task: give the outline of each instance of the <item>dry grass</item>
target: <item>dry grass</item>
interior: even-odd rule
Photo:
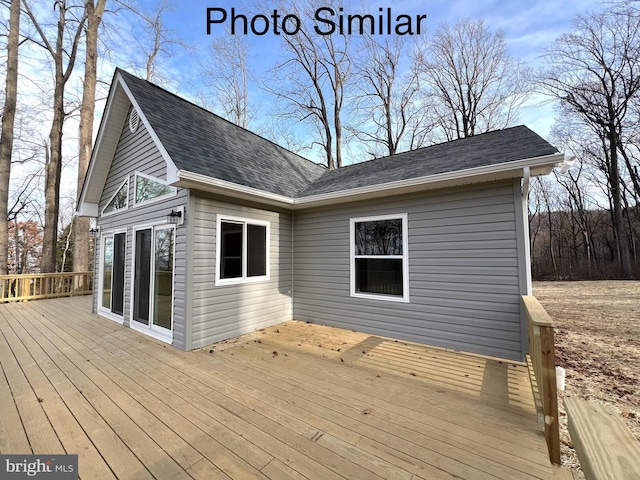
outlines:
[[[560,397],[569,396],[602,402],[616,409],[639,441],[640,439],[640,281],[597,281],[593,282],[534,282],[534,294],[556,323],[556,349],[557,365],[566,368],[566,388]],[[578,462],[567,431],[565,411],[561,400],[560,405],[561,450],[563,464],[569,467],[576,467]]]

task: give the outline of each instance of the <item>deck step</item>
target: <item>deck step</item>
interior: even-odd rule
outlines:
[[[564,400],[568,418],[569,432],[586,479],[591,480],[635,480],[640,478],[640,444],[616,412],[608,406],[599,403],[568,397]]]

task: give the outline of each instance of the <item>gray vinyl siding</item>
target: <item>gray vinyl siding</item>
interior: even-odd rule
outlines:
[[[342,205],[329,208],[295,212],[294,319],[307,321],[505,358],[522,360],[522,334],[520,322],[520,294],[515,199],[517,182],[508,181]],[[350,292],[350,218],[408,213],[409,303],[351,297]]]
[[[167,215],[174,207],[188,204],[188,190],[178,189],[176,196],[148,204],[134,205],[135,171],[166,180],[166,163],[142,121],[136,133],[130,133],[127,121],[123,127],[121,137],[105,185],[99,205],[100,213],[128,176],[129,182],[128,208],[98,218],[99,233],[104,233],[126,229],[126,252],[124,306],[124,325],[130,325],[133,254],[133,228],[137,226],[165,224]],[[174,277],[173,345],[182,349],[186,349],[185,336],[185,287],[187,255],[186,226],[177,226],[175,230]],[[97,311],[99,288],[99,277],[97,275],[94,292],[94,311]],[[100,241],[96,241],[96,272],[100,267]]]
[[[287,211],[273,211],[235,203],[218,198],[192,193],[194,206],[192,287],[191,321],[192,349],[292,319],[291,281],[292,261],[291,249],[292,235],[291,213]],[[245,218],[270,222],[270,280],[236,285],[215,285],[216,263],[216,231],[218,215]]]

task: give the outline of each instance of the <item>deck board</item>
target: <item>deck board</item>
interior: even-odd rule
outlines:
[[[441,422],[435,427],[439,415],[433,416],[421,412],[416,408],[420,403],[408,408],[402,408],[390,398],[381,401],[375,397],[374,391],[368,394],[357,393],[367,386],[356,381],[357,389],[353,388],[353,378],[342,384],[335,377],[323,379],[321,373],[316,373],[314,388],[310,390],[305,381],[310,372],[300,359],[295,359],[296,365],[280,366],[271,361],[268,368],[250,362],[245,370],[263,374],[279,375],[280,382],[290,382],[292,388],[299,392],[300,396],[307,401],[307,408],[311,408],[315,402],[330,406],[324,415],[331,416],[340,415],[342,425],[351,420],[360,429],[364,424],[373,427],[372,434],[377,436],[380,442],[391,442],[403,446],[404,450],[428,453],[430,462],[436,461],[434,456],[449,457],[449,472],[455,475],[464,477],[467,467],[494,474],[501,469],[500,465],[506,463],[511,464],[503,474],[506,479],[518,462],[520,458],[510,453],[505,454],[496,448],[498,442],[502,443],[503,448],[510,449],[510,445],[503,443],[499,436],[503,430],[489,432],[485,423],[483,435],[471,440],[467,438],[469,431],[467,425],[457,425],[451,422]],[[524,479],[536,465],[529,462],[522,462],[521,473]],[[489,435],[495,435],[496,439],[490,446],[477,442],[481,438],[485,441]],[[371,408],[372,413],[366,416],[361,412]],[[491,465],[486,464],[485,456],[491,456]],[[475,478],[480,478],[481,473],[477,473]],[[242,374],[237,370],[236,375]]]
[[[344,478],[443,479],[548,479],[553,478],[543,434],[537,423],[527,371],[524,365],[350,331],[291,321],[193,352],[181,351],[90,313],[89,296],[0,305],[0,401],[4,408],[0,423],[0,453],[79,453],[81,478],[183,478],[340,479]]]

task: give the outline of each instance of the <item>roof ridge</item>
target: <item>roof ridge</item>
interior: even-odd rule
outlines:
[[[378,161],[393,159],[397,157],[424,151],[428,149],[444,145],[450,146],[451,145],[459,142],[466,141],[487,135],[494,134],[517,128],[523,128],[530,130],[526,125],[522,124],[514,126],[506,127],[502,129],[488,131],[466,137],[443,141],[411,150],[401,151],[403,152],[397,152],[391,155],[386,155],[381,157],[377,157],[352,163],[344,166],[339,169],[343,169]]]
[[[138,80],[146,83],[150,86],[172,96],[181,101],[199,109],[206,113],[214,116],[234,127],[242,130],[258,138],[263,141],[269,142],[278,148],[283,150],[305,161],[322,168],[328,169],[323,165],[315,162],[269,139],[247,128],[241,126],[219,115],[196,103],[168,90],[165,88],[145,79],[143,79],[125,70],[120,67],[116,67],[116,71],[130,76]]]

